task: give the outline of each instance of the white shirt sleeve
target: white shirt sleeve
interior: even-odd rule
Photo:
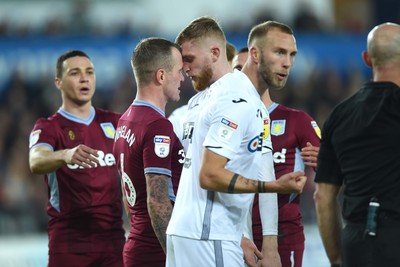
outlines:
[[[278,235],[278,208],[277,193],[259,193],[259,207],[260,215],[262,226],[262,232],[263,236],[268,235]],[[276,180],[275,175],[273,163],[272,152],[262,154],[263,160],[262,159],[263,164],[259,173],[259,179],[263,181],[272,181]]]

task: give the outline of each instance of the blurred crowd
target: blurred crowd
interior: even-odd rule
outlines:
[[[53,77],[48,77],[40,82],[32,84],[19,73],[15,72],[2,94],[0,102],[0,119],[2,123],[0,131],[0,233],[18,233],[45,232],[47,219],[46,210],[47,193],[45,184],[42,176],[31,174],[28,165],[28,142],[30,132],[37,118],[50,116],[58,109],[61,102],[60,95],[53,83]],[[296,80],[290,78],[286,88],[279,92],[271,92],[272,99],[288,106],[305,110],[316,119],[321,128],[326,117],[335,104],[351,94],[368,78],[356,70],[349,70],[348,76],[344,76],[333,70],[326,68],[314,73],[306,79]],[[116,111],[123,112],[132,101],[136,93],[136,87],[131,70],[127,69],[123,79],[110,90],[105,91],[98,89],[94,98],[94,105],[100,107]],[[312,196],[314,183],[310,180],[303,196],[304,216],[304,222],[312,222],[314,218],[314,212]],[[176,108],[186,103],[194,93],[190,82],[187,78],[181,88],[181,101],[169,104],[166,111],[168,116]],[[102,86],[98,84],[98,88]]]
[[[6,83],[5,89],[0,91],[0,234],[21,234],[41,232],[46,232],[47,222],[46,208],[47,198],[47,189],[42,176],[31,174],[28,165],[28,145],[30,132],[37,118],[50,116],[58,109],[61,102],[60,95],[53,83],[54,77],[45,77],[33,83],[19,71],[15,70],[12,76]],[[333,68],[326,67],[318,69],[299,79],[293,76],[289,80],[287,85],[281,92],[271,92],[271,98],[275,101],[290,107],[306,110],[315,119],[321,128],[327,116],[333,107],[342,100],[356,91],[362,83],[369,79],[364,72],[356,68],[348,68],[344,74]],[[0,21],[0,38],[6,38],[10,36],[50,35],[70,32],[85,34],[99,34],[101,30],[91,26],[86,20],[83,11],[77,8],[74,23],[66,25],[56,20],[50,21],[39,31],[28,26],[15,29],[6,21]],[[95,106],[120,112],[124,111],[134,98],[136,93],[136,87],[131,70],[127,69],[118,83],[109,90],[97,90],[94,99]],[[295,32],[321,32],[321,23],[313,13],[306,10],[300,10],[293,24]],[[314,190],[313,180],[309,180],[302,198],[302,208],[305,223],[315,222],[312,194]],[[181,87],[181,100],[177,103],[172,103],[167,106],[167,115],[181,105],[185,104],[194,93],[190,82],[187,78]],[[118,35],[131,34],[132,30],[128,24],[122,24],[113,32]],[[362,31],[366,24],[353,22],[352,27],[353,31]],[[255,17],[255,22],[273,18],[264,12],[262,16]],[[229,40],[229,31],[233,34],[235,30],[247,30],[232,25],[227,34]],[[98,89],[102,84],[97,84]]]

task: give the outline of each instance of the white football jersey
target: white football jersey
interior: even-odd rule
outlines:
[[[260,168],[262,164],[262,148],[269,154],[272,163],[272,147],[269,135],[269,117],[256,89],[246,75],[239,71],[227,74],[213,84],[206,93],[208,97],[203,97],[198,109],[195,102],[192,106],[195,111],[190,116],[190,106],[186,117],[191,119],[184,123],[190,123],[190,132],[186,132],[188,144],[185,148],[186,152],[185,162],[182,172],[176,200],[171,219],[166,234],[205,240],[225,240],[240,241],[242,235],[246,212],[250,209],[255,194],[230,194],[205,190],[200,187],[199,180],[199,174],[204,146],[218,154],[229,159],[225,168],[235,173],[251,179],[258,179]]]
[[[186,104],[176,109],[172,112],[168,118],[168,120],[172,123],[174,131],[177,136],[182,143],[183,131],[183,124],[188,107],[188,105]]]

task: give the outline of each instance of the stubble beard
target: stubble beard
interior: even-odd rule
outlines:
[[[261,73],[262,80],[267,84],[267,88],[271,90],[280,90],[285,86],[287,79],[285,79],[281,81],[277,80],[276,75],[276,74],[271,71],[271,70],[267,65],[264,60],[261,60],[260,65],[261,70],[263,70]]]
[[[199,92],[203,91],[208,87],[210,86],[212,77],[213,77],[213,72],[210,66],[211,65],[206,65],[202,70],[199,76],[194,80],[192,82],[194,89]]]

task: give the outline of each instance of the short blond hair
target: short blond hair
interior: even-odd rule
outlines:
[[[182,45],[184,42],[193,41],[195,42],[201,39],[208,37],[213,37],[218,38],[221,42],[226,43],[226,39],[225,35],[217,21],[211,17],[207,16],[202,16],[190,22],[178,35],[176,39],[176,44]]]

